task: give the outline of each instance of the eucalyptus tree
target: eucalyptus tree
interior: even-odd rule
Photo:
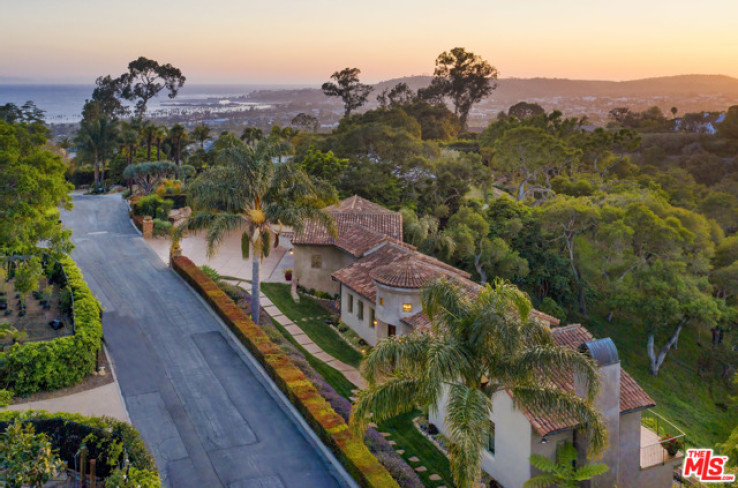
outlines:
[[[175,232],[175,239],[179,239],[183,232],[207,229],[206,240],[209,255],[214,255],[222,241],[231,233],[240,232],[242,257],[252,261],[251,315],[255,323],[259,324],[260,306],[260,261],[269,255],[272,247],[278,245],[279,234],[283,225],[290,226],[298,233],[309,218],[334,233],[334,228],[330,215],[321,209],[336,198],[332,187],[311,178],[302,170],[290,162],[275,167],[272,163],[273,149],[265,142],[254,147],[246,146],[225,148],[219,153],[217,166],[210,167],[190,185],[188,196],[195,213]]]
[[[431,320],[431,333],[385,338],[368,354],[362,365],[362,372],[369,382],[368,388],[359,392],[352,416],[352,425],[360,432],[369,420],[378,423],[423,405],[436,412],[444,396],[448,398],[444,422],[449,428],[451,443],[450,453],[451,471],[458,488],[476,486],[480,476],[481,456],[493,406],[493,395],[499,391],[509,391],[517,408],[574,419],[580,423],[590,441],[589,445],[593,455],[600,452],[607,446],[607,432],[600,414],[592,404],[599,386],[597,366],[591,360],[574,349],[555,345],[549,328],[529,318],[531,304],[526,295],[509,283],[499,280],[482,288],[477,297],[453,282],[441,279],[428,283],[422,291],[423,309]],[[583,397],[557,388],[551,380],[563,370],[570,371],[584,380],[586,391]]]
[[[166,90],[169,98],[174,98],[183,86],[186,80],[179,69],[169,64],[160,64],[156,61],[145,57],[139,57],[128,64],[128,72],[121,75],[117,80],[120,97],[129,100],[136,100],[136,113],[138,117],[143,117],[150,99],[158,95],[161,91]]]
[[[360,83],[359,79],[360,69],[356,68],[344,68],[346,69],[332,73],[331,78],[335,82],[327,82],[322,85],[322,91],[327,96],[335,96],[340,97],[344,104],[345,111],[344,116],[346,117],[350,116],[352,111],[362,106],[366,101],[373,88],[371,86]]]

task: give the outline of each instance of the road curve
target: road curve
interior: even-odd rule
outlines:
[[[93,291],[105,308],[103,324],[105,340],[114,362],[123,397],[131,419],[154,455],[165,485],[171,487],[287,488],[338,487],[352,485],[335,468],[335,459],[318,447],[314,439],[297,422],[294,411],[287,406],[242,349],[235,345],[212,314],[185,284],[150,249],[129,222],[126,203],[118,196],[74,196],[74,211],[62,213],[64,224],[73,230],[73,241],[76,247],[72,254]]]

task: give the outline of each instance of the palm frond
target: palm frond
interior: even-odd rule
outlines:
[[[537,469],[545,473],[555,473],[558,469],[556,462],[544,456],[537,454],[532,454],[529,459],[530,464]]]
[[[481,460],[480,455],[484,445],[485,434],[489,428],[489,417],[491,410],[491,401],[480,390],[458,383],[450,386],[449,397],[445,421],[452,439],[450,466],[456,484],[460,487],[471,487],[479,479]]]
[[[249,259],[250,253],[250,237],[247,231],[244,231],[241,236],[241,250],[243,260]]]
[[[468,309],[468,305],[465,301],[463,294],[458,285],[452,281],[441,278],[431,281],[424,286],[421,292],[421,297],[423,309],[434,324],[434,333],[438,333],[438,328],[436,324],[454,320],[465,316]]]
[[[225,238],[232,232],[239,230],[245,223],[243,217],[237,214],[223,213],[219,213],[214,215],[210,223],[206,237],[207,247],[207,253],[208,257],[213,257],[218,248]]]
[[[370,415],[373,422],[378,423],[414,409],[416,405],[416,399],[423,390],[423,384],[415,378],[397,372],[394,376],[387,378],[383,383],[371,385],[366,389],[358,391],[357,400],[352,410],[350,423],[355,432],[363,432]]]
[[[555,486],[558,481],[556,474],[542,474],[534,477],[525,482],[523,485],[524,488],[547,488]]]
[[[513,370],[530,370],[530,365],[536,365],[540,375],[544,377],[565,372],[572,372],[577,378],[582,379],[587,389],[587,399],[593,402],[600,385],[600,381],[598,369],[594,361],[573,349],[566,346],[530,346],[514,359]]]
[[[574,478],[577,481],[584,481],[589,480],[595,477],[605,473],[610,469],[606,464],[602,463],[594,463],[592,464],[588,464],[583,466],[576,471]]]
[[[364,377],[371,383],[375,382],[388,375],[399,368],[411,371],[422,371],[428,349],[433,340],[430,336],[423,334],[411,334],[406,336],[393,336],[382,339],[369,353],[361,364],[361,371]]]
[[[266,227],[262,229],[261,240],[261,252],[260,259],[262,259],[269,256],[271,249],[272,232]]]

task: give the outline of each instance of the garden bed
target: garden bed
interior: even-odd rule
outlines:
[[[7,323],[19,332],[24,333],[24,337],[18,342],[51,340],[60,337],[68,336],[73,334],[73,325],[71,319],[61,310],[60,303],[61,288],[57,282],[51,285],[52,290],[48,297],[42,297],[41,294],[29,295],[25,300],[25,315],[21,316],[21,300],[13,286],[14,280],[10,279],[5,285],[7,292],[0,297],[5,300],[8,308],[0,313],[0,322]],[[0,348],[8,347],[16,341],[9,335],[0,338]],[[56,331],[48,324],[53,320],[58,320],[64,325]],[[41,304],[45,301],[46,305]]]

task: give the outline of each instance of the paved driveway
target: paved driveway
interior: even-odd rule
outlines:
[[[202,487],[264,488],[345,486],[346,482],[335,470],[335,459],[325,453],[296,421],[294,412],[280,398],[254,364],[231,340],[222,327],[188,287],[149,248],[129,223],[125,204],[118,195],[99,197],[75,195],[73,212],[63,212],[63,221],[73,230],[74,256],[94,292],[104,305],[104,333],[131,419],[155,457],[163,479],[168,487]]]

